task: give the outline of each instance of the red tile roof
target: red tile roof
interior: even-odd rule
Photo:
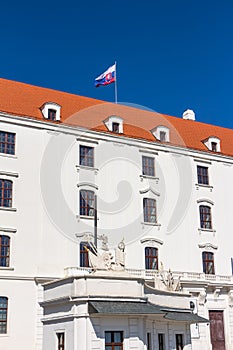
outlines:
[[[117,115],[123,118],[124,122],[124,136],[132,138],[138,138],[151,141],[156,141],[150,130],[160,125],[167,126],[170,130],[170,140],[171,144],[178,145],[204,151],[208,151],[206,147],[202,141],[211,136],[217,136],[221,141],[221,153],[228,155],[233,156],[233,130],[189,120],[187,120],[162,114],[156,112],[152,112],[118,104],[110,103],[94,99],[54,90],[30,85],[0,78],[0,111],[19,116],[23,116],[45,121],[41,112],[40,107],[47,102],[54,102],[61,105],[61,123],[77,126],[99,131],[109,132],[103,122],[108,117],[112,115]]]

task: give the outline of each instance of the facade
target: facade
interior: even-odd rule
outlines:
[[[122,349],[140,349],[147,346],[147,350],[163,349],[161,343],[164,336],[164,349],[186,348],[209,350],[233,349],[233,291],[231,234],[232,228],[231,209],[233,166],[233,130],[197,122],[194,113],[188,110],[179,118],[110,103],[11,81],[0,79],[0,184],[1,188],[0,207],[1,222],[0,231],[0,345],[6,350],[16,348],[47,350],[53,344],[50,348],[69,349]],[[124,242],[124,272],[126,276],[109,274],[109,270],[101,278],[90,269],[87,248],[91,248],[96,237],[100,253],[111,252],[114,261],[119,260],[116,248],[119,242]],[[199,317],[210,320],[209,324],[198,318],[189,331],[189,326],[195,319],[164,319],[164,307],[175,312],[188,312],[190,301]],[[123,301],[130,309],[132,301],[144,304],[151,301],[161,312],[156,314],[129,311],[123,319],[120,313]],[[180,291],[161,291],[161,285],[155,281],[161,278],[161,271],[172,269],[172,278],[180,281]],[[106,301],[106,294],[109,302],[118,302],[118,310],[112,318],[102,304],[92,304]],[[83,331],[88,340],[82,344],[77,328],[81,319],[86,321],[90,334]],[[82,298],[79,290],[74,287],[80,283],[93,286],[83,296],[83,304],[77,304],[74,298]],[[74,317],[68,320],[69,326],[63,335],[65,327],[62,323],[71,310]],[[113,281],[122,287],[114,293]],[[98,307],[105,311],[101,318],[98,314]],[[146,285],[152,285],[153,292],[148,293]],[[102,280],[108,281],[102,288],[98,287]],[[74,345],[68,345],[68,339]]]

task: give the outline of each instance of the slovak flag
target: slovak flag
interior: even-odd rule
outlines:
[[[95,79],[95,87],[99,87],[101,85],[107,85],[112,83],[115,82],[116,78],[116,64],[114,64],[114,65],[110,67],[103,73]]]

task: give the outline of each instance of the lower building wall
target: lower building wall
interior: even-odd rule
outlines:
[[[8,298],[7,327],[7,334],[0,334],[0,348],[6,350],[18,349],[31,350],[36,350],[36,338],[37,316],[37,287],[34,281],[26,280],[17,280],[1,278],[0,281],[0,295]]]
[[[197,297],[196,302],[198,315],[203,317],[209,319],[211,311],[217,312],[221,312],[223,317],[223,332],[225,344],[225,350],[233,350],[233,307],[229,301],[229,296],[227,292],[222,292],[218,294],[216,293],[207,293],[205,298],[199,299]],[[192,346],[192,350],[212,350],[211,335],[211,323],[204,324],[195,325],[191,326]]]
[[[164,348],[167,349],[176,349],[176,345],[175,341],[176,337],[176,334],[182,334],[183,338],[183,341],[184,349],[191,349],[191,343],[190,328],[188,324],[186,325],[180,323],[170,322],[156,322],[150,319],[146,321],[146,334],[149,333],[151,334],[151,349],[154,350],[159,349],[159,335],[164,337],[165,344]]]
[[[150,334],[151,344],[150,349],[154,350],[159,348],[158,335],[160,333],[164,335],[164,342],[165,348],[171,350],[176,349],[175,338],[176,340],[176,334],[182,334],[183,338],[184,349],[191,349],[191,341],[189,325],[170,322],[162,322],[146,316],[142,317],[129,317],[121,318],[123,317],[105,318],[91,318],[90,322],[91,340],[92,338],[90,350],[98,348],[100,350],[104,349],[104,343],[105,331],[123,331],[124,335],[124,350],[133,349],[142,350],[147,349],[148,343],[148,338],[147,334]],[[98,341],[99,346],[95,347]]]
[[[105,331],[123,331],[123,338],[124,350],[143,350],[148,349],[148,338],[147,333],[150,333],[151,345],[150,349],[153,350],[158,349],[158,334],[160,333],[164,334],[165,349],[176,350],[176,334],[182,334],[183,338],[184,350],[189,350],[191,349],[189,325],[174,323],[161,322],[150,319],[148,321],[147,317],[121,317],[105,317],[84,317],[76,318],[72,321],[66,321],[46,322],[44,325],[44,335],[43,350],[47,350],[56,349],[57,343],[57,333],[61,332],[65,332],[65,349],[72,350],[105,350]]]
[[[43,298],[39,294],[41,293],[34,280],[22,280],[0,279],[0,284],[1,296],[6,296],[8,299],[8,311],[7,334],[0,334],[0,347],[6,350],[11,350],[15,348],[27,350],[50,350],[56,347],[56,332],[64,328],[66,335],[66,344],[68,341],[68,350],[81,350],[104,349],[104,334],[105,330],[122,330],[124,333],[124,350],[131,349],[145,350],[145,346],[147,343],[146,334],[151,333],[152,350],[158,349],[158,333],[164,333],[166,349],[170,350],[175,349],[175,333],[183,334],[184,339],[185,349],[189,349],[192,342],[192,350],[212,350],[210,334],[210,324],[205,324],[193,325],[191,329],[192,338],[190,343],[189,329],[172,323],[155,321],[149,317],[116,317],[112,318],[106,317],[92,317],[90,320],[87,315],[73,320],[75,321],[62,321],[44,325],[43,330],[41,321],[42,315],[42,309],[39,305],[38,300]],[[225,350],[233,350],[233,307],[229,301],[229,297],[228,293],[220,292],[220,294],[207,293],[206,298],[201,300],[196,297],[197,309],[199,316],[209,319],[209,311],[222,311],[224,320]]]
[[[65,349],[70,350],[87,349],[84,347],[80,347],[83,346],[81,339],[80,340],[80,344],[76,347],[74,346],[75,342],[74,322],[70,321],[53,321],[53,324],[49,323],[44,326],[43,339],[43,350],[59,349],[58,348],[58,333],[64,333],[65,337],[64,339],[65,343]]]

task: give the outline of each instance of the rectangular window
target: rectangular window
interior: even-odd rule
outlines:
[[[105,350],[123,350],[123,332],[121,331],[106,331],[105,334]]]
[[[158,269],[158,249],[153,247],[146,247],[145,250],[145,268],[148,269]]]
[[[199,208],[200,212],[200,222],[201,228],[206,229],[212,229],[211,209],[209,206],[205,206],[201,205]]]
[[[4,235],[0,235],[0,266],[5,267],[9,267],[10,248],[10,237]]]
[[[176,334],[176,350],[183,350],[183,334]]]
[[[215,274],[214,263],[214,254],[210,252],[203,252],[202,254],[203,268],[203,272],[206,274]]]
[[[155,176],[155,171],[154,158],[150,157],[142,156],[142,171],[143,175],[151,176]]]
[[[156,215],[156,201],[154,199],[144,198],[143,201],[144,220],[144,222],[156,223],[157,220]]]
[[[163,333],[159,333],[158,335],[158,339],[159,349],[157,350],[165,350],[165,335]]]
[[[48,120],[50,120],[55,121],[56,119],[56,113],[57,111],[53,109],[48,109]]]
[[[116,133],[119,133],[119,128],[120,124],[116,122],[113,122],[112,125],[112,131]]]
[[[57,334],[57,350],[64,350],[65,348],[65,334],[64,332],[60,332],[58,333]]]
[[[166,132],[164,131],[160,131],[160,141],[162,142],[166,142]]]
[[[89,190],[81,190],[80,193],[80,215],[87,216],[93,216],[94,218],[94,192]]]
[[[91,167],[94,167],[94,148],[92,147],[84,146],[80,145],[80,165]]]
[[[7,320],[8,302],[8,298],[6,297],[0,296],[0,334],[6,334],[7,332]]]
[[[198,184],[200,184],[209,185],[208,168],[209,167],[197,166],[197,172],[198,180]]]
[[[11,154],[15,154],[15,135],[16,134],[7,132],[1,131],[0,131],[0,153]]]
[[[12,181],[8,180],[0,179],[0,206],[3,207],[12,207]]]
[[[213,152],[217,152],[217,143],[215,142],[211,142],[211,149]]]

